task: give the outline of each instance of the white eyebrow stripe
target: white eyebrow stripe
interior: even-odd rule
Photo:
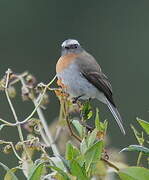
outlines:
[[[62,44],[61,46],[64,47],[69,45],[76,44],[80,45],[78,41],[73,39],[67,39],[69,40],[65,40]]]

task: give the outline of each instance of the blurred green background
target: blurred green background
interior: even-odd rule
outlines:
[[[148,121],[148,99],[149,85],[148,81],[149,73],[148,69],[149,65],[149,1],[130,0],[100,0],[92,1],[88,0],[82,1],[62,0],[64,1],[52,0],[12,0],[0,0],[0,72],[2,77],[4,73],[9,67],[15,72],[22,72],[27,70],[37,77],[38,81],[48,82],[55,74],[55,65],[60,55],[60,45],[65,39],[74,38],[78,40],[84,48],[94,56],[100,64],[103,70],[107,75],[112,83],[115,100],[122,115],[127,133],[127,135],[123,136],[111,115],[103,112],[107,112],[107,108],[99,103],[95,102],[102,112],[102,119],[106,118],[109,119],[109,134],[111,141],[111,145],[115,147],[120,148],[136,142],[130,128],[130,124],[135,124],[136,115]],[[50,102],[45,113],[49,124],[57,115],[59,105],[57,99],[54,94],[50,94]],[[16,98],[18,99],[14,102],[19,118],[22,119],[30,113],[33,107],[29,102],[22,103],[21,98]],[[0,93],[1,97],[0,106],[0,117],[14,122],[3,93]],[[18,135],[15,130],[8,129],[7,133],[1,132],[0,137],[9,140],[15,139]],[[1,152],[0,161],[4,162],[11,167],[15,165],[15,158],[9,159],[11,156],[4,156]],[[133,161],[131,152],[128,157]]]

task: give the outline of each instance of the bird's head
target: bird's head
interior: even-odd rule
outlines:
[[[62,44],[61,46],[62,48],[62,55],[68,54],[71,53],[78,53],[82,52],[83,49],[82,48],[78,41],[74,39],[67,39],[69,40],[65,40]]]

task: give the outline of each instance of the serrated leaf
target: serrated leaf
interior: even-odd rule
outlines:
[[[141,119],[137,118],[137,120],[142,128],[143,128],[145,132],[149,135],[149,123],[148,122]]]
[[[18,180],[17,176],[14,174],[13,170],[8,168],[7,166],[0,162],[0,166],[2,166],[4,170],[5,169],[7,172],[5,176],[5,179],[4,180]],[[8,179],[6,179],[6,178],[7,178]]]
[[[86,177],[85,168],[81,167],[75,160],[73,160],[70,165],[70,170],[73,176],[75,176],[80,180],[89,180],[87,176]]]
[[[67,160],[72,160],[76,158],[80,153],[78,149],[75,147],[69,142],[68,142],[66,146],[66,152],[65,156]]]
[[[38,166],[33,167],[32,171],[28,178],[28,180],[40,180],[41,178],[44,166],[44,163],[41,163],[37,165]]]
[[[100,161],[102,151],[103,149],[103,141],[99,141],[97,142],[90,147],[86,152],[84,155],[85,157],[85,161],[86,171],[88,171],[92,163],[96,163],[99,159]]]
[[[119,171],[118,174],[120,176],[121,180],[148,180],[149,178],[149,170],[142,167],[128,167],[130,168],[126,168]]]
[[[47,166],[45,167],[47,167],[54,170],[63,176],[64,180],[70,180],[70,179],[66,173],[61,169],[55,166],[49,166],[51,165]]]
[[[127,151],[137,152],[141,152],[147,155],[149,155],[149,149],[145,147],[138,145],[129,145],[129,146],[121,150],[120,152]]]

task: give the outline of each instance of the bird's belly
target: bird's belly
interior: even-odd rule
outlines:
[[[65,87],[65,91],[72,97],[76,97],[81,96],[80,99],[98,98],[100,95],[100,93],[102,97],[103,96],[96,87],[95,87],[80,73],[78,69],[75,65],[68,66],[70,67],[64,70],[64,71],[57,74],[57,77],[61,80]]]

